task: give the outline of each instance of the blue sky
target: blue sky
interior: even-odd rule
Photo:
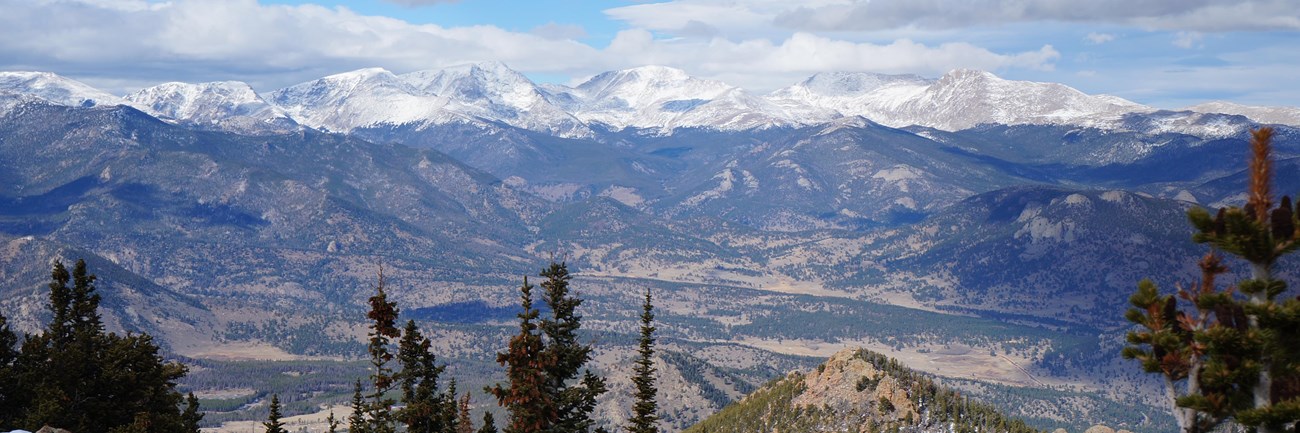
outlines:
[[[1300,105],[1300,8],[1294,0],[821,0],[512,1],[498,0],[315,0],[0,0],[0,70],[50,70],[119,93],[168,81],[242,80],[264,92],[333,73],[377,65],[399,73],[478,61],[499,60],[539,81],[571,84],[603,71],[653,64],[676,67],[764,94],[822,71],[861,71],[939,76],[954,68],[984,69],[1007,78],[1064,83],[1089,93],[1106,93],[1167,109],[1215,99],[1257,105]]]

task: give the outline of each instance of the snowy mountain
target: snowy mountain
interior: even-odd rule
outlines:
[[[1280,124],[1294,126],[1300,126],[1300,108],[1292,107],[1276,107],[1250,106],[1223,101],[1213,101],[1186,107],[1185,110],[1202,113],[1218,113],[1245,116],[1256,122],[1272,124]]]
[[[698,127],[726,130],[745,130],[797,124],[778,106],[738,88],[719,81],[696,78],[679,69],[659,66],[644,66],[636,68],[602,73],[573,88],[554,86],[548,87],[553,99],[558,101],[583,121],[603,124],[614,129],[633,128],[649,128],[670,131],[674,129]]]
[[[891,111],[897,109],[897,104],[916,98],[934,82],[914,75],[891,75],[857,72],[828,72],[817,74],[795,85],[775,91],[767,96],[768,100],[785,107],[816,107],[822,109],[808,113],[814,116],[807,120],[811,122],[824,121],[846,116],[880,117],[880,111]]]
[[[141,90],[125,97],[130,104],[157,117],[200,126],[208,126],[218,129],[245,131],[292,129],[298,125],[283,110],[265,101],[247,84],[242,82],[229,81],[195,84],[175,82],[167,83]]]
[[[888,126],[899,127],[915,125],[950,131],[955,131],[991,123],[1011,125],[1026,124],[1066,124],[1095,127],[1114,127],[1125,114],[1149,112],[1151,108],[1116,97],[1103,95],[1092,96],[1061,84],[1006,80],[987,72],[975,70],[955,70],[934,81],[910,75],[885,75],[862,73],[841,73],[819,74],[803,82],[768,95],[768,99],[783,106],[805,105],[829,109],[842,116],[862,116]]]
[[[424,95],[390,72],[381,68],[369,68],[329,76],[276,91],[271,93],[270,102],[278,106],[298,122],[312,127],[335,132],[347,132],[357,128],[380,125],[439,124],[457,121],[473,121],[470,117],[454,109],[457,103],[446,97]]]
[[[457,101],[465,113],[485,119],[500,121],[513,126],[567,138],[589,138],[594,134],[582,121],[548,101],[539,88],[530,79],[499,62],[483,62],[437,70],[418,71],[397,77],[419,94],[429,96],[443,96]]]
[[[743,131],[811,126],[859,116],[889,127],[916,126],[956,132],[982,125],[1062,125],[1144,133],[1177,133],[1220,138],[1240,133],[1253,122],[1300,125],[1300,109],[1291,107],[1252,107],[1222,102],[1203,103],[1183,111],[1162,111],[1113,96],[1087,94],[1061,84],[1008,80],[980,70],[954,70],[935,80],[912,75],[890,75],[856,72],[826,72],[763,96],[722,82],[695,77],[678,68],[645,66],[599,74],[575,87],[536,83],[500,62],[484,62],[397,75],[380,68],[363,69],[324,77],[260,96],[245,83],[231,82],[197,84],[167,83],[133,93],[124,99],[48,72],[0,72],[0,110],[34,98],[71,106],[130,104],[161,118],[202,127],[245,131],[267,127],[292,128],[298,124],[333,132],[393,127],[415,130],[454,124],[481,131],[503,125],[566,139],[596,138],[595,125],[606,131],[651,130],[667,136],[685,128],[719,131]]]
[[[58,105],[86,107],[104,105],[121,105],[125,103],[121,98],[79,82],[48,72],[30,72],[17,71],[13,72],[0,72],[0,93],[8,93],[32,96]]]

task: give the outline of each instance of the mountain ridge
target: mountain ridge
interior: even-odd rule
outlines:
[[[538,84],[500,62],[489,61],[397,75],[382,68],[365,68],[336,74],[261,94],[250,95],[244,83],[224,82],[224,86],[240,90],[219,92],[221,85],[166,83],[121,98],[49,72],[0,72],[0,93],[25,94],[63,105],[131,105],[169,120],[212,125],[222,123],[222,117],[241,117],[251,113],[219,108],[270,105],[260,109],[265,118],[234,122],[234,129],[250,132],[258,121],[282,128],[291,127],[280,119],[327,131],[344,132],[380,125],[425,127],[459,123],[489,128],[494,122],[564,138],[595,138],[601,130],[643,129],[666,135],[685,128],[707,128],[726,131],[797,127],[826,123],[844,117],[861,116],[891,127],[921,126],[953,132],[991,123],[1007,125],[1036,124],[1142,131],[1182,123],[1185,130],[1198,135],[1226,135],[1236,131],[1196,126],[1196,115],[1218,113],[1243,115],[1257,122],[1300,125],[1300,107],[1255,107],[1212,101],[1177,111],[1164,110],[1159,120],[1143,125],[1128,121],[1129,116],[1153,114],[1160,110],[1108,95],[1089,95],[1059,83],[1007,80],[982,70],[956,69],[934,80],[913,75],[891,75],[857,72],[825,72],[761,96],[727,83],[694,77],[682,70],[663,66],[645,66],[601,73],[574,87],[552,84]]]

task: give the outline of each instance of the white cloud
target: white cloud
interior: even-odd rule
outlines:
[[[1178,32],[1175,36],[1173,43],[1173,45],[1181,48],[1188,49],[1198,46],[1205,36],[1201,33],[1197,32]]]
[[[848,3],[816,7],[804,6],[783,13],[776,18],[776,23],[799,29],[852,31],[909,28],[946,29],[1036,21],[1111,23],[1140,26],[1155,29],[1215,32],[1226,31],[1283,30],[1300,29],[1300,10],[1292,0],[974,0],[957,2],[933,0],[861,0]]]
[[[1108,33],[1104,33],[1090,32],[1085,37],[1086,40],[1094,44],[1101,44],[1116,40],[1116,35]]]
[[[967,43],[923,44],[904,39],[882,44],[839,40],[802,32],[774,40],[760,37],[737,39],[721,37],[657,38],[646,29],[620,31],[607,47],[597,48],[572,40],[582,28],[550,24],[530,32],[513,32],[492,26],[447,27],[413,24],[386,17],[364,16],[342,7],[263,5],[253,0],[197,0],[160,3],[120,0],[41,2],[0,0],[0,69],[35,68],[68,74],[95,84],[112,83],[116,92],[169,80],[196,81],[235,79],[248,81],[260,90],[270,90],[345,70],[375,66],[401,72],[497,59],[520,71],[580,75],[648,64],[675,66],[704,77],[722,79],[756,91],[791,84],[815,72],[836,70],[939,74],[958,67],[994,70],[1010,68],[1051,69],[1059,53],[1050,46],[1022,53],[999,53]],[[723,23],[700,23],[699,32]]]

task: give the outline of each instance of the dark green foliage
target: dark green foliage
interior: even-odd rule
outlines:
[[[328,413],[327,421],[327,433],[337,433],[340,422],[336,418],[332,410]]]
[[[659,418],[657,414],[658,408],[656,397],[657,391],[655,384],[654,350],[653,346],[655,341],[653,334],[655,330],[653,323],[654,318],[652,300],[648,288],[645,295],[641,317],[641,329],[638,352],[633,380],[636,388],[634,396],[633,415],[627,422],[625,428],[630,433],[658,433],[657,422]]]
[[[366,416],[366,412],[367,406],[363,397],[362,390],[362,386],[359,378],[355,383],[353,396],[351,402],[352,413],[349,417],[349,433],[369,433],[369,428]]]
[[[265,428],[265,433],[287,433],[282,422],[280,420],[282,416],[278,394],[274,394],[271,399],[270,404],[270,412],[267,421],[262,424]]]
[[[17,341],[17,337],[10,328],[5,317],[0,313],[0,426],[14,425],[13,417],[19,412],[18,399],[17,393],[19,392],[15,382],[13,363],[18,355],[15,345]]]
[[[479,433],[498,433],[495,423],[494,418],[491,413],[484,411],[483,424],[477,431]]]
[[[581,317],[575,311],[583,302],[569,291],[570,276],[566,264],[553,262],[539,274],[546,280],[541,284],[544,300],[551,309],[550,317],[543,319],[539,326],[546,340],[540,357],[550,361],[544,370],[546,374],[544,389],[553,403],[555,412],[548,430],[561,433],[575,433],[589,431],[594,423],[590,415],[596,404],[596,398],[606,390],[604,379],[588,371],[584,371],[583,367],[591,358],[591,345],[579,343],[577,333],[581,325]]]
[[[205,415],[199,409],[199,402],[193,392],[189,392],[186,397],[186,405],[184,410],[181,415],[183,433],[200,433],[200,423]]]
[[[395,325],[399,312],[395,303],[388,301],[385,291],[384,278],[381,270],[375,295],[368,300],[371,308],[367,316],[372,322],[369,334],[370,340],[368,350],[371,357],[371,379],[373,388],[366,409],[367,433],[394,433],[396,429],[392,407],[396,402],[387,395],[395,386],[395,374],[389,363],[393,358],[393,354],[388,350],[391,340],[401,335]]]
[[[408,321],[400,341],[398,358],[402,369],[397,375],[402,395],[401,400],[404,406],[397,414],[397,419],[407,426],[407,431],[415,433],[434,433],[447,431],[449,426],[445,418],[446,406],[452,404],[445,395],[438,393],[438,379],[445,367],[436,365],[436,358],[430,351],[431,342],[422,334],[414,321]]]
[[[532,287],[526,279],[520,289],[522,311],[518,316],[520,320],[519,332],[510,339],[506,352],[498,353],[496,362],[506,367],[507,385],[498,384],[486,390],[497,398],[498,404],[509,412],[509,420],[504,429],[504,433],[540,433],[550,427],[555,411],[552,398],[546,391],[547,369],[552,362],[543,351],[543,340],[534,321],[538,318],[540,312],[532,307]]]
[[[179,406],[184,400],[176,389],[176,381],[185,375],[187,369],[179,363],[164,362],[159,353],[159,348],[147,334],[121,336],[104,332],[98,309],[100,298],[95,289],[95,276],[89,274],[84,261],[78,261],[70,275],[60,262],[55,263],[51,275],[49,306],[53,319],[41,335],[26,337],[19,352],[0,351],[0,358],[11,358],[12,363],[0,363],[0,374],[9,376],[0,387],[0,404],[6,406],[0,420],[7,424],[34,430],[46,425],[62,428],[80,433],[115,432],[189,431],[195,425],[189,421],[199,419],[197,400],[188,400],[187,413],[183,414]],[[9,340],[11,335],[0,330],[0,340]]]
[[[892,402],[886,397],[882,396],[879,400],[877,406],[879,412],[883,414],[887,414],[892,413],[896,409]]]
[[[1161,296],[1155,284],[1145,279],[1130,300],[1134,307],[1125,317],[1142,328],[1129,333],[1130,347],[1124,348],[1123,357],[1139,360],[1146,372],[1163,374],[1168,393],[1179,396],[1171,410],[1184,433],[1204,432],[1231,418],[1262,433],[1280,432],[1300,419],[1300,313],[1300,299],[1277,299],[1288,288],[1285,282],[1275,278],[1272,269],[1279,259],[1300,247],[1297,214],[1288,196],[1274,207],[1272,184],[1272,128],[1253,130],[1246,205],[1219,209],[1213,217],[1206,209],[1196,208],[1188,211],[1188,219],[1196,230],[1193,240],[1246,260],[1252,277],[1239,282],[1235,289],[1218,290],[1214,277],[1227,271],[1213,251],[1201,261],[1202,279],[1192,288],[1179,290],[1176,296]]]
[[[570,293],[568,286],[570,278],[565,264],[552,262],[540,275],[545,278],[543,299],[551,309],[551,315],[537,323],[540,312],[532,307],[532,288],[525,277],[521,290],[520,332],[510,339],[506,353],[498,353],[497,362],[507,368],[508,385],[498,384],[487,389],[509,413],[509,423],[503,430],[508,433],[578,433],[590,431],[594,422],[591,418],[597,396],[606,391],[604,379],[582,368],[590,360],[592,347],[578,341],[581,318],[576,312],[582,301]]]

